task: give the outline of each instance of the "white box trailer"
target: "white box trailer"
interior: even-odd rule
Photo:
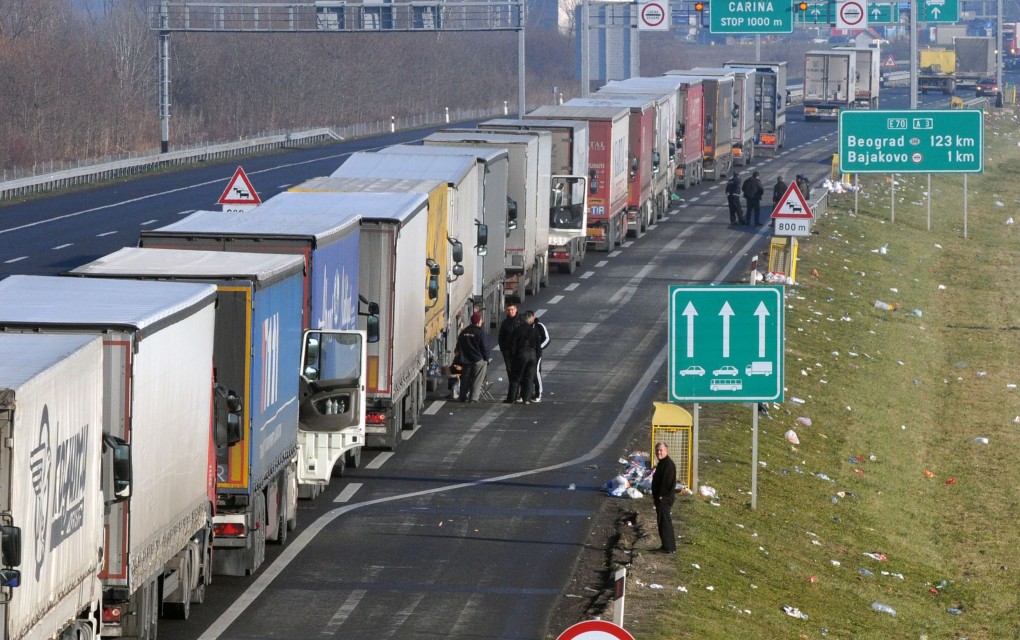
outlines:
[[[823,118],[836,119],[841,110],[854,108],[856,101],[856,52],[844,50],[814,50],[805,53],[805,65],[803,101],[805,120],[817,120]]]
[[[528,286],[534,296],[548,280],[549,221],[545,214],[549,209],[549,194],[551,187],[551,138],[547,131],[495,133],[473,130],[443,130],[425,137],[423,145],[457,146],[507,149],[510,166],[508,196],[517,203],[517,226],[507,239],[505,295],[512,295],[524,300]]]
[[[733,76],[734,80],[732,131],[732,148],[734,165],[747,166],[753,162],[755,147],[755,130],[756,96],[755,89],[757,82],[756,69],[747,67],[697,67],[690,72],[695,75]]]
[[[756,72],[753,96],[756,107],[754,113],[755,155],[774,157],[785,144],[787,61],[727,61],[724,66],[728,68],[753,68]]]
[[[549,220],[549,267],[557,266],[561,272],[571,273],[582,264],[586,252],[587,242],[588,155],[589,149],[588,125],[585,121],[557,120],[530,120],[494,119],[478,124],[479,129],[497,131],[532,130],[549,131],[552,142],[552,169]]]
[[[834,50],[847,50],[852,51],[856,54],[855,103],[857,109],[879,109],[879,98],[881,82],[881,49],[869,47],[835,47]]]
[[[443,182],[447,190],[447,210],[430,219],[428,226],[427,258],[437,261],[441,272],[439,295],[434,305],[443,310],[445,327],[442,351],[434,353],[438,361],[430,363],[431,380],[435,381],[440,367],[450,364],[460,326],[466,325],[473,308],[472,298],[478,257],[474,251],[464,251],[464,246],[473,247],[476,243],[477,230],[475,224],[481,215],[482,169],[474,159],[466,157],[433,158],[405,154],[370,152],[358,152],[353,154],[332,174],[332,178],[372,178],[438,180]]]
[[[205,283],[217,288],[216,329],[213,360],[217,383],[235,392],[241,402],[237,441],[217,448],[217,508],[214,521],[213,573],[240,576],[253,574],[266,558],[266,539],[283,543],[297,522],[299,393],[300,354],[302,349],[304,260],[296,255],[140,248],[125,248],[68,272],[75,276]]]
[[[102,444],[103,344],[98,336],[72,335],[0,334],[0,517],[5,545],[18,541],[21,554],[4,554],[0,582],[6,597],[0,605],[0,637],[11,640],[97,636],[102,587],[99,575],[102,567],[104,494],[102,484],[103,448]]]
[[[130,480],[106,497],[104,560],[102,573],[104,635],[139,638],[156,636],[160,609],[186,617],[192,602],[201,602],[211,577],[210,563],[214,506],[216,499],[214,430],[210,413],[213,406],[213,349],[216,291],[213,285],[183,283],[13,275],[0,282],[0,332],[82,333],[102,336],[104,349],[103,424],[104,442],[129,445]]]
[[[480,216],[474,221],[478,232],[474,249],[476,263],[473,296],[475,309],[480,306],[488,322],[494,325],[502,313],[505,277],[505,260],[507,241],[510,231],[508,219],[509,207],[508,197],[509,165],[508,152],[503,149],[467,148],[402,144],[389,146],[378,151],[384,154],[405,154],[431,156],[467,156],[473,158],[479,166],[482,178]],[[511,224],[516,226],[516,217]]]

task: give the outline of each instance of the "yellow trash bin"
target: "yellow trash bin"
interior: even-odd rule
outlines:
[[[693,469],[693,459],[692,455],[693,445],[693,417],[688,411],[674,404],[654,402],[655,409],[652,420],[651,437],[651,460],[653,467],[657,461],[654,454],[654,447],[657,442],[663,442],[668,446],[670,456],[677,467],[678,481],[682,482],[686,487],[691,488]]]

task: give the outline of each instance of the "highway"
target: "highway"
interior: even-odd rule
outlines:
[[[738,282],[746,278],[751,256],[767,257],[769,227],[730,227],[722,183],[706,182],[680,195],[685,199],[646,235],[610,253],[591,252],[575,275],[552,275],[550,285],[523,306],[537,310],[553,337],[544,362],[547,394],[540,405],[502,405],[506,375],[497,351],[490,372],[497,401],[468,405],[444,401],[445,387],[428,400],[421,427],[408,433],[397,452],[366,451],[360,469],[350,470],[317,499],[300,503],[299,526],[284,547],[272,547],[262,571],[250,578],[217,577],[204,604],[192,607],[189,622],[160,620],[160,637],[181,640],[224,638],[523,639],[554,638],[562,629],[549,628],[551,615],[591,530],[591,519],[608,496],[600,491],[632,448],[650,449],[647,426],[653,400],[664,399],[667,329],[667,287],[671,284]],[[163,226],[196,209],[212,209],[235,166],[217,165],[121,182],[96,190],[56,196],[0,209],[0,277],[15,273],[56,274],[136,242],[139,230]],[[420,138],[421,131],[249,159],[241,163],[263,199],[307,178],[329,174],[350,152]],[[758,159],[741,173],[757,168],[768,193],[777,173],[789,179],[802,172],[816,185],[829,173],[837,126],[829,122],[805,123],[796,107],[791,112],[785,149],[776,159]],[[906,106],[905,89],[886,90],[883,108]]]

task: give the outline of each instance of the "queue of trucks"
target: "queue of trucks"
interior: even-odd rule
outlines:
[[[137,243],[56,276],[12,276],[0,282],[0,473],[7,490],[0,493],[0,638],[82,640],[106,637],[153,639],[161,616],[188,618],[217,575],[251,576],[264,562],[268,543],[284,544],[298,523],[297,500],[313,499],[348,468],[359,467],[364,446],[396,450],[406,431],[419,426],[428,391],[435,390],[454,358],[456,338],[477,310],[494,327],[507,298],[522,300],[548,283],[551,266],[571,274],[591,251],[611,251],[664,217],[677,190],[724,176],[737,158],[746,165],[760,151],[774,151],[783,144],[782,63],[732,63],[732,69],[699,69],[615,82],[589,97],[536,109],[519,119],[495,119],[474,127],[441,129],[417,143],[352,154],[333,174],[307,180],[244,212],[196,211],[167,226],[142,231]]]
[[[959,36],[954,38],[952,47],[926,47],[918,50],[918,89],[923,95],[931,91],[953,96],[957,88],[974,88],[982,78],[995,75],[996,65],[995,40],[990,37],[971,37]]]

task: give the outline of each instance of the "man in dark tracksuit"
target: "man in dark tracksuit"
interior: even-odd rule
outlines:
[[[754,225],[760,226],[760,203],[761,199],[764,194],[764,188],[759,177],[759,173],[755,170],[751,177],[745,180],[742,186],[742,191],[747,203],[745,218],[744,222],[748,225],[752,225],[752,213],[753,215]]]
[[[741,185],[738,172],[734,171],[730,179],[726,184],[725,192],[727,196],[727,200],[729,211],[730,224],[744,224],[743,211],[740,199],[741,195]]]
[[[654,469],[651,488],[656,513],[658,533],[661,541],[660,551],[670,554],[676,553],[676,539],[671,518],[671,509],[675,498],[676,468],[674,463],[668,455],[668,448],[664,442],[658,442],[655,448],[655,455],[658,461]]]
[[[535,330],[538,337],[537,358],[534,383],[534,392],[532,401],[537,403],[541,401],[544,389],[541,366],[543,357],[543,351],[550,341],[550,336],[544,324],[536,318],[535,325]]]
[[[516,303],[512,302],[508,302],[505,307],[507,315],[500,325],[498,336],[498,346],[503,357],[505,366],[507,371],[508,381],[512,380],[514,376],[513,368],[512,337],[515,330],[522,324],[523,320],[522,316],[518,314],[518,307]]]
[[[533,312],[529,310],[523,314],[523,321],[513,334],[511,338],[511,348],[513,355],[513,375],[511,379],[507,397],[503,402],[510,404],[519,399],[525,404],[530,404],[534,383],[535,370],[537,363],[538,335],[535,329],[535,317]]]

